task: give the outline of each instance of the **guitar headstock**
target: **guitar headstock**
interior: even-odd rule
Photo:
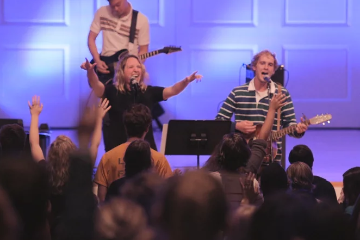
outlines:
[[[332,119],[332,115],[330,114],[320,114],[322,115],[318,115],[310,119],[309,120],[310,124],[314,125],[318,124],[323,123],[324,126],[326,121],[327,122],[330,123],[329,119],[330,120]]]
[[[160,53],[170,54],[171,53],[182,51],[181,47],[169,46],[165,47],[164,48],[159,50]]]

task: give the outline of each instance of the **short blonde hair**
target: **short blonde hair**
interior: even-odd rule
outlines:
[[[273,57],[274,59],[274,70],[276,71],[278,67],[278,64],[275,53],[273,53],[268,50],[264,50],[256,54],[253,58],[251,62],[251,66],[254,67],[256,66],[258,62],[260,57],[264,55],[269,55]]]
[[[117,89],[121,92],[125,92],[125,77],[124,70],[128,59],[130,58],[134,58],[138,60],[141,65],[141,76],[139,84],[141,91],[143,92],[145,91],[147,87],[145,83],[144,82],[146,76],[147,78],[147,73],[145,67],[140,60],[136,55],[126,54],[122,55],[121,56],[117,64],[115,74],[113,79],[113,83]]]

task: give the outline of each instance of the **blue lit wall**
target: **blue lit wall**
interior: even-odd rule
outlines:
[[[147,15],[150,21],[151,41],[150,49],[154,50],[167,45],[175,45],[182,46],[183,52],[167,55],[160,55],[147,60],[146,65],[150,75],[150,84],[168,86],[185,77],[193,71],[198,70],[204,77],[203,82],[190,85],[182,94],[162,104],[166,110],[166,115],[161,118],[164,123],[172,118],[191,119],[213,119],[216,114],[219,102],[223,101],[233,87],[245,82],[245,69],[241,67],[243,63],[249,63],[253,55],[260,50],[269,49],[277,54],[279,62],[285,65],[290,77],[287,87],[293,97],[297,117],[304,113],[309,117],[321,113],[331,113],[334,119],[328,127],[360,127],[360,110],[356,98],[360,93],[360,69],[357,61],[360,54],[360,18],[356,13],[360,12],[360,2],[353,0],[227,0],[223,1],[207,0],[133,0],[133,6]],[[0,118],[24,118],[25,125],[29,125],[30,118],[26,102],[35,94],[41,95],[45,105],[41,121],[57,127],[70,127],[75,125],[82,105],[88,96],[89,90],[84,73],[79,67],[85,57],[90,57],[86,44],[87,34],[95,9],[108,3],[106,0],[33,0],[2,0],[0,7]],[[97,43],[101,47],[101,38]]]

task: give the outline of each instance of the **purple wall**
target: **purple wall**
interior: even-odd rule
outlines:
[[[147,15],[150,21],[151,41],[150,49],[154,50],[169,45],[182,46],[183,52],[167,55],[160,55],[147,60],[146,65],[150,75],[151,84],[167,86],[182,79],[196,69],[204,76],[203,82],[190,85],[182,94],[162,104],[166,110],[166,114],[161,118],[164,123],[172,118],[185,119],[214,119],[219,104],[234,86],[245,82],[245,69],[241,67],[243,63],[249,63],[255,53],[264,49],[269,49],[277,54],[279,62],[285,65],[290,77],[287,87],[293,98],[298,119],[303,112],[310,118],[316,114],[331,113],[334,117],[329,127],[360,127],[360,111],[356,97],[360,95],[360,69],[357,62],[360,55],[360,16],[356,13],[360,12],[360,2],[353,0],[228,0],[224,1],[206,0],[133,0],[133,6]],[[74,126],[79,115],[83,99],[88,97],[89,91],[84,72],[79,67],[85,57],[90,57],[86,44],[87,34],[95,9],[100,6],[107,4],[107,0],[38,0],[34,1],[20,0],[3,0],[0,6],[0,93],[0,118],[22,118],[28,126],[30,119],[26,102],[35,94],[41,95],[45,105],[41,120],[54,127],[69,127]]]

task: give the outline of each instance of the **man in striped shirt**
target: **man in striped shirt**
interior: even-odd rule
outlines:
[[[245,134],[250,134],[256,131],[256,124],[263,124],[269,108],[269,102],[273,95],[278,94],[278,85],[268,77],[273,75],[278,66],[276,58],[274,54],[267,50],[264,50],[254,56],[251,63],[253,69],[255,73],[255,77],[249,82],[241,86],[236,87],[231,91],[216,117],[217,119],[230,120],[235,113],[235,129]],[[282,128],[284,128],[294,124],[297,124],[296,131],[292,134],[288,134],[293,137],[301,138],[307,129],[307,125],[304,124],[301,117],[301,123],[296,123],[294,108],[289,92],[283,87],[281,88],[282,93],[287,96],[286,103],[281,109],[281,115],[280,124]],[[281,139],[278,139],[277,145],[278,149],[276,157],[274,160],[280,162],[282,153],[281,148]],[[276,112],[273,127],[273,131],[277,131],[277,125],[278,117]]]

